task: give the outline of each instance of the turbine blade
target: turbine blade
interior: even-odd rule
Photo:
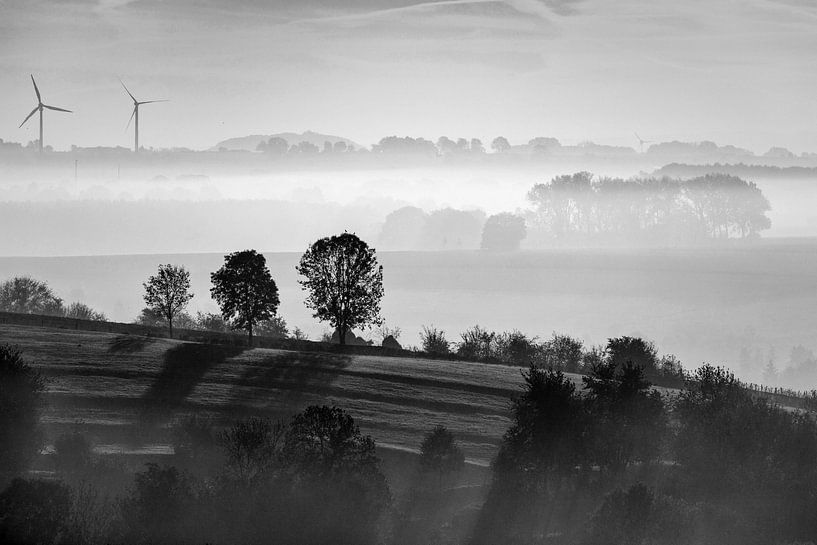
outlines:
[[[137,101],[135,98],[122,81],[121,79],[119,80],[121,84],[126,91],[129,96],[131,97],[135,104]]]
[[[140,105],[145,104],[163,102],[167,102],[170,100],[166,99],[161,99],[163,100],[155,100],[139,102]]]
[[[39,106],[37,107],[35,107],[28,115],[20,125],[18,128],[20,128],[37,112],[39,108]]]
[[[41,103],[41,95],[38,88],[36,83],[33,77],[33,75],[30,75],[35,91],[37,97],[39,102]]]
[[[51,110],[65,112],[70,113],[74,113],[70,110],[64,109],[47,105],[43,104],[43,107]]]
[[[138,106],[135,106],[130,117],[125,130],[127,131],[136,113],[137,109]]]

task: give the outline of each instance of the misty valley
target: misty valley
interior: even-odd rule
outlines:
[[[0,0],[0,512],[0,545],[817,545],[817,11],[810,0],[615,0],[308,0],[281,3],[250,0]]]

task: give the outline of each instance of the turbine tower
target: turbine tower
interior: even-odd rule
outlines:
[[[41,95],[32,74],[31,78],[38,101],[38,105],[32,110],[19,126],[20,129],[35,113],[39,112],[39,152],[43,152],[43,110],[46,109],[70,113],[73,111],[44,104],[42,101]]]
[[[643,140],[637,133],[633,133],[639,142],[640,148],[640,153],[643,153],[643,148],[644,144],[654,143],[652,142],[654,141],[649,141]]]
[[[139,106],[145,104],[160,102],[164,102],[168,101],[164,99],[160,100],[138,101],[121,80],[120,82],[127,93],[133,101],[134,107],[133,111],[126,128],[130,125],[131,121],[135,121],[134,146],[134,152],[138,154],[139,148]]]

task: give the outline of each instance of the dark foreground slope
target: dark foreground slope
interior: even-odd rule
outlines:
[[[222,422],[254,414],[286,418],[311,404],[337,405],[349,411],[364,433],[371,434],[381,448],[416,451],[424,434],[440,423],[456,434],[470,463],[488,465],[509,422],[510,397],[518,391],[523,379],[519,368],[473,363],[408,358],[302,352],[193,343],[139,336],[2,324],[0,328],[0,342],[19,344],[25,355],[49,380],[43,417],[49,441],[75,425],[91,436],[99,453],[146,454],[172,453],[169,428],[183,415],[203,412]]]

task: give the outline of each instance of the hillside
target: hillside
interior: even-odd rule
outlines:
[[[322,149],[325,141],[328,141],[334,145],[337,142],[342,141],[356,149],[362,146],[346,138],[318,133],[311,131],[306,131],[300,134],[287,132],[265,135],[250,135],[242,137],[231,138],[220,142],[211,148],[211,151],[217,151],[223,148],[230,151],[255,151],[258,145],[262,141],[267,141],[271,138],[278,137],[285,139],[289,146],[297,145],[301,142],[305,141],[315,145]]]
[[[509,400],[522,383],[521,369],[495,365],[408,358],[317,353],[200,344],[139,336],[2,324],[0,328],[0,341],[18,344],[26,356],[49,380],[43,417],[49,441],[78,423],[93,439],[99,452],[128,453],[168,453],[168,424],[186,413],[207,412],[222,422],[240,415],[259,414],[284,418],[311,404],[334,404],[349,410],[364,432],[372,435],[380,447],[416,452],[424,434],[438,424],[444,424],[458,436],[468,460],[478,465],[488,465],[509,422]]]

